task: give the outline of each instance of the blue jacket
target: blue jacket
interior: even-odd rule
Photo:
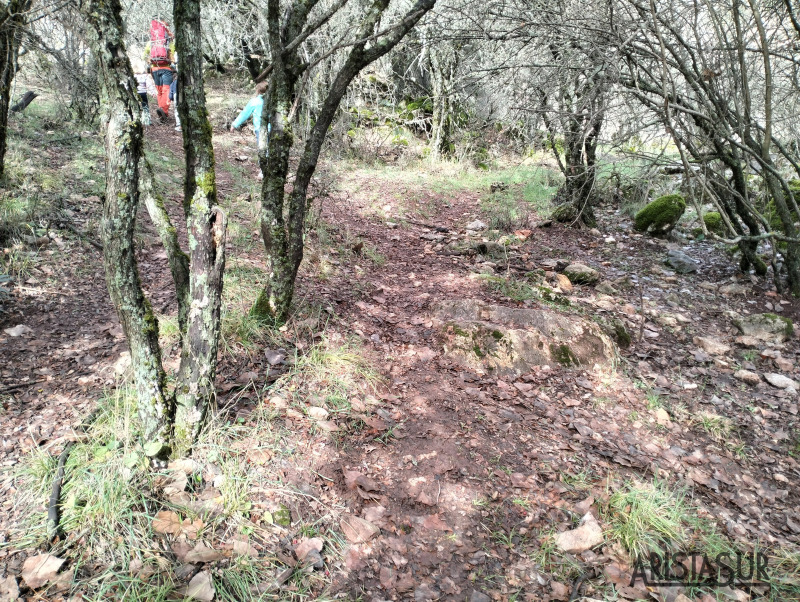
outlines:
[[[257,134],[260,130],[261,122],[262,118],[263,100],[262,96],[255,96],[247,104],[233,123],[232,126],[237,129],[243,125],[252,114],[253,128]],[[271,129],[271,124],[268,123],[268,134]]]

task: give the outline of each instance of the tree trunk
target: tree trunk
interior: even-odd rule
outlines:
[[[22,27],[24,27],[32,0],[10,0],[0,11],[0,152],[0,178],[4,176],[5,158],[7,143],[7,131],[9,107],[12,89],[12,84],[17,68],[17,60],[22,37]]]
[[[134,229],[139,201],[139,166],[142,155],[142,132],[140,102],[136,92],[136,85],[124,44],[124,34],[120,0],[91,0],[84,5],[84,16],[90,25],[90,42],[99,64],[100,91],[105,109],[104,118],[106,165],[106,192],[100,229],[103,242],[103,260],[110,297],[119,317],[129,344],[137,392],[137,403],[147,455],[162,456],[168,454],[173,409],[172,400],[165,394],[166,382],[158,339],[158,324],[142,289],[135,258]]]
[[[451,88],[456,67],[456,58],[452,56],[437,56],[432,48],[429,53],[429,61],[433,92],[433,107],[431,141],[431,159],[435,161],[452,154],[452,128],[453,124],[452,111]]]
[[[183,339],[181,359],[176,385],[175,446],[179,455],[187,452],[196,439],[204,423],[209,405],[215,394],[214,385],[220,329],[220,317],[225,257],[226,222],[224,212],[218,207],[212,134],[205,101],[201,47],[200,0],[175,0],[173,7],[176,32],[176,49],[182,63],[178,75],[178,109],[182,124],[186,166],[184,200],[190,253],[189,304],[186,333]]]
[[[167,212],[163,199],[154,187],[154,177],[151,166],[143,156],[140,163],[140,192],[143,197],[150,217],[166,251],[168,262],[176,289],[179,328],[181,335],[186,332],[189,300],[189,258],[180,247],[176,231]]]
[[[32,91],[27,91],[20,100],[11,107],[11,112],[19,112],[24,110],[38,95]]]
[[[553,211],[552,218],[557,221],[571,223],[580,222],[589,227],[596,227],[596,221],[593,210],[596,197],[595,185],[596,165],[596,148],[602,123],[602,113],[592,111],[591,115],[579,114],[570,115],[564,138],[564,169],[565,183],[556,195],[559,206]]]
[[[288,23],[280,24],[280,3],[276,0],[268,0],[268,17],[272,57],[269,92],[264,107],[264,116],[271,120],[272,132],[269,142],[269,157],[260,148],[260,159],[264,179],[262,185],[261,231],[268,257],[270,272],[268,284],[260,294],[251,312],[256,316],[281,322],[288,318],[297,274],[303,258],[304,233],[308,186],[315,170],[325,137],[350,82],[363,68],[390,51],[434,4],[436,0],[418,0],[397,27],[366,49],[366,40],[354,44],[331,86],[305,145],[290,195],[288,224],[284,219],[289,154],[294,140],[289,118],[299,79],[304,67],[298,57],[298,50],[285,51],[286,46],[302,32],[311,5],[297,2],[288,13]],[[359,41],[371,38],[390,0],[374,0],[364,17],[357,34]]]

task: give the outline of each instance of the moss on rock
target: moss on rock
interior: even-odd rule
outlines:
[[[721,236],[725,234],[725,226],[723,221],[719,212],[710,212],[703,215],[703,220],[708,231]]]
[[[634,227],[637,231],[648,232],[657,235],[664,235],[673,229],[686,209],[685,199],[679,194],[669,194],[654,200],[637,213],[634,219]]]
[[[550,349],[551,357],[563,366],[568,367],[572,365],[579,366],[580,362],[568,345],[564,344],[551,344]]]

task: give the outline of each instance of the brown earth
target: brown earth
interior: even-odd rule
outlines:
[[[780,361],[734,343],[737,332],[724,312],[754,313],[782,307],[782,315],[798,321],[799,303],[736,273],[727,257],[712,243],[694,242],[686,251],[702,263],[698,274],[676,275],[662,265],[668,242],[630,234],[629,223],[612,211],[600,211],[602,233],[557,226],[535,228],[527,239],[512,246],[514,266],[551,271],[556,260],[578,261],[600,270],[604,280],[620,282],[617,293],[605,298],[589,286],[576,286],[561,311],[588,318],[616,316],[626,323],[634,344],[621,351],[616,369],[542,367],[514,379],[497,378],[465,367],[443,353],[445,339],[433,311],[442,300],[477,299],[505,306],[540,306],[540,300],[516,302],[470,277],[479,268],[506,273],[480,256],[443,254],[445,241],[479,240],[464,233],[465,224],[481,217],[480,191],[439,194],[329,163],[324,169],[341,184],[322,204],[321,215],[340,252],[324,248],[313,230],[297,298],[329,312],[328,330],[358,338],[383,379],[373,399],[355,401],[350,421],[339,421],[340,433],[327,433],[302,414],[280,411],[300,455],[284,472],[288,481],[341,509],[339,517],[356,516],[379,528],[366,542],[345,544],[340,558],[327,558],[332,590],[347,599],[452,600],[567,599],[574,586],[542,567],[547,533],[572,529],[578,516],[599,509],[611,491],[626,479],[660,479],[691,489],[700,513],[714,519],[722,533],[739,542],[793,547],[800,542],[797,448],[797,396],[763,382],[753,387],[732,377],[741,366],[756,373],[777,372],[798,379],[796,337],[780,348]],[[64,439],[91,413],[104,388],[117,383],[114,368],[126,346],[106,293],[99,251],[70,232],[59,230],[59,242],[70,250],[51,262],[45,246],[30,279],[16,287],[8,312],[0,318],[2,433],[0,497],[0,577],[17,574],[26,555],[13,548],[15,468],[34,446],[58,454]],[[262,350],[223,355],[219,371],[220,403],[234,417],[265,398],[236,394],[239,375],[253,374],[256,388],[275,379]],[[585,579],[574,581],[584,595],[600,597],[612,581],[623,598],[647,595],[641,586],[628,589],[624,554],[609,546],[575,556]],[[175,312],[166,262],[142,213],[144,243],[139,257],[143,280],[155,308],[164,313]],[[230,216],[251,239],[248,245],[229,244],[229,254],[250,265],[263,266],[263,252],[255,240],[252,214],[232,208]],[[100,213],[99,198],[62,201],[75,212],[78,231]],[[218,166],[240,163],[253,179],[258,171],[251,157],[241,163],[242,144],[217,149]],[[702,413],[718,414],[732,420],[733,434],[720,439],[702,428]],[[241,193],[236,174],[222,167],[218,180],[223,207]],[[155,126],[147,135],[180,156],[180,138],[169,126]],[[697,348],[695,336],[710,336],[726,341],[732,350],[716,357]],[[403,221],[407,219],[447,228],[444,241],[430,240],[435,230]],[[743,286],[741,294],[722,294],[718,287],[735,282]],[[32,330],[21,336],[8,336],[2,330],[23,324]],[[422,203],[438,206],[435,216],[419,217]],[[324,280],[313,277],[323,262],[333,270]],[[178,198],[171,198],[170,213],[181,224]],[[296,345],[303,337],[286,335],[286,345]],[[647,308],[640,339],[641,299]],[[314,512],[301,503],[292,514]],[[360,538],[343,526],[346,541]],[[309,407],[309,399],[295,399],[297,407]],[[613,579],[608,567],[621,572],[623,578]],[[369,259],[367,251],[386,260]]]

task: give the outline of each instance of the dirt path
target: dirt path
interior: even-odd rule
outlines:
[[[553,367],[532,372],[513,382],[482,376],[449,360],[442,352],[442,339],[432,325],[432,307],[446,299],[480,298],[514,307],[510,299],[491,295],[469,276],[480,259],[444,256],[432,251],[434,230],[413,226],[391,230],[378,218],[366,219],[353,212],[347,227],[388,259],[383,267],[370,269],[363,299],[338,306],[350,318],[352,330],[370,344],[379,355],[387,383],[386,410],[370,432],[326,472],[349,497],[350,509],[382,529],[380,537],[351,547],[346,557],[351,593],[415,599],[507,599],[515,592],[537,600],[552,595],[557,600],[565,589],[541,568],[547,557],[547,533],[565,530],[596,501],[608,497],[608,484],[630,477],[667,479],[693,487],[700,503],[730,538],[749,541],[798,542],[796,505],[799,492],[786,481],[799,475],[786,425],[796,423],[797,399],[762,382],[754,391],[730,377],[734,367],[731,357],[715,360],[697,350],[693,335],[731,336],[732,330],[722,310],[751,310],[777,299],[749,286],[746,298],[721,295],[716,291],[724,277],[713,265],[727,265],[709,248],[701,273],[678,277],[659,266],[663,243],[621,236],[630,251],[609,253],[601,235],[558,228],[536,230],[521,251],[530,269],[562,256],[598,267],[608,280],[637,271],[658,318],[662,307],[691,317],[692,328],[647,321],[646,338],[625,352],[619,370],[611,375]],[[426,221],[451,229],[443,238],[464,236],[464,226],[478,216],[472,194],[450,199],[450,208]],[[729,417],[747,445],[736,452],[693,421],[702,411]],[[615,295],[613,311],[590,287],[577,287],[573,297],[591,312],[624,314],[625,305],[638,304],[636,289]],[[640,377],[671,412],[655,406],[633,382]],[[358,473],[368,478],[374,492],[353,485]],[[762,370],[776,370],[769,358],[756,356]],[[782,353],[793,363],[797,345],[794,340]],[[599,563],[587,556],[587,575]],[[783,315],[796,311],[796,303],[787,303]],[[335,223],[340,214],[333,210],[328,218]]]
[[[567,599],[577,577],[587,576],[580,591],[587,596],[647,596],[645,591],[623,585],[630,571],[617,547],[594,548],[568,561],[553,552],[552,533],[569,530],[584,513],[602,514],[609,495],[628,479],[652,482],[654,477],[691,491],[702,515],[713,520],[723,535],[746,544],[794,545],[800,543],[798,476],[797,396],[762,381],[753,387],[732,376],[740,368],[760,375],[776,371],[798,379],[796,337],[779,346],[743,347],[726,312],[753,313],[779,309],[797,322],[799,305],[736,276],[729,260],[711,246],[696,242],[689,251],[702,261],[699,273],[680,276],[662,266],[666,243],[632,235],[620,216],[600,211],[603,234],[557,227],[537,229],[514,249],[519,266],[550,269],[559,260],[581,261],[597,269],[619,289],[609,296],[579,285],[569,295],[571,315],[625,320],[635,339],[614,371],[539,367],[517,379],[492,379],[448,358],[433,310],[444,300],[477,299],[505,306],[537,306],[537,300],[515,301],[472,275],[493,268],[484,257],[442,254],[438,245],[481,238],[464,233],[466,224],[482,216],[480,201],[484,191],[440,193],[335,165],[325,166],[354,191],[323,202],[323,224],[309,234],[309,253],[296,299],[328,309],[336,336],[357,338],[382,378],[376,397],[353,397],[349,426],[332,435],[318,430],[303,412],[310,400],[277,410],[299,452],[279,466],[287,481],[302,489],[308,481],[345,514],[343,558],[328,557],[332,589],[351,599],[473,600]],[[15,520],[13,473],[25,452],[64,439],[94,408],[104,389],[117,384],[115,368],[126,346],[108,299],[98,250],[63,233],[44,248],[0,324],[0,331],[20,325],[30,328],[19,336],[0,335],[3,355],[2,391],[0,544],[7,543]],[[257,208],[244,197],[258,170],[244,137],[222,133],[216,149],[221,203],[230,209],[229,269],[263,268],[263,252],[255,231]],[[251,381],[268,395],[242,395],[225,411],[245,418],[255,403],[266,403],[275,370],[265,361],[266,342],[223,355],[218,382],[222,407],[229,392]],[[142,212],[140,260],[144,285],[159,314],[175,312],[166,258]],[[173,162],[181,157],[180,136],[166,125],[150,129],[148,136]],[[183,236],[179,176],[165,172],[169,211]],[[87,196],[63,202],[75,215],[100,216],[99,198]],[[697,336],[721,340],[728,348],[716,355],[698,347]],[[315,253],[336,268],[323,279]],[[321,243],[323,229],[339,244],[340,252]],[[251,495],[255,507],[268,502],[261,489]],[[637,340],[642,300],[646,308],[641,340]],[[16,556],[8,571],[17,572],[23,557]],[[444,233],[405,220],[448,228]],[[0,562],[14,551],[0,545]]]

